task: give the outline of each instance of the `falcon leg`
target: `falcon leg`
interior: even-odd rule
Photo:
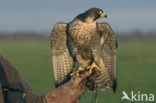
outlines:
[[[88,66],[87,69],[89,69],[89,73],[91,74],[93,69],[95,68],[96,69],[100,71],[102,70],[94,63],[91,64],[93,65]]]
[[[85,71],[86,69],[89,70],[89,74],[91,74],[93,69],[95,68],[96,69],[99,71],[101,71],[101,70],[95,63],[91,63],[93,64],[91,65],[86,68],[79,67],[77,71],[70,74],[70,76],[72,76],[76,74],[76,76],[79,76],[79,74],[81,71]]]
[[[77,71],[70,74],[70,76],[72,76],[76,74],[76,76],[79,76],[79,72],[86,70],[84,69],[86,68],[79,67]]]

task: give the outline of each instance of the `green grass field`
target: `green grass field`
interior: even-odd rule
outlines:
[[[120,42],[119,40],[119,47],[117,52],[117,56],[118,78],[118,88],[116,94],[113,93],[111,88],[105,91],[106,92],[101,92],[100,90],[98,98],[99,99],[99,103],[120,103],[121,101],[122,93],[123,89],[126,93],[130,94],[131,91],[134,91],[136,94],[139,90],[142,93],[152,93],[156,95],[156,41],[134,41]],[[18,70],[21,74],[22,78],[30,82],[33,88],[33,91],[38,94],[43,94],[53,89],[54,89],[53,76],[51,62],[51,54],[50,43],[47,41],[15,41],[17,42],[11,41],[1,41],[0,44],[0,54],[4,55]],[[86,94],[82,96],[81,101],[81,103],[91,103],[91,101],[93,94],[94,93],[88,92]],[[130,102],[125,100],[121,103],[133,103],[135,102]],[[139,103],[144,103],[142,102],[136,102]],[[152,102],[148,102],[146,103],[150,103]]]

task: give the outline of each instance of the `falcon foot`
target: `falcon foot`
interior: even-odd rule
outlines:
[[[91,63],[93,64],[91,65],[86,68],[79,67],[77,71],[70,74],[70,76],[77,75],[75,76],[79,76],[80,72],[87,70],[89,70],[89,74],[92,74],[92,72],[94,68],[98,70],[98,71],[102,71],[101,70],[95,63]]]
[[[93,69],[95,68],[96,69],[99,71],[101,71],[101,70],[95,63],[91,63],[93,64],[87,67],[88,71],[89,69],[89,74],[91,74]]]
[[[70,74],[70,76],[72,76],[76,74],[77,78],[78,77],[80,72],[85,71],[85,68],[79,67],[77,71]]]

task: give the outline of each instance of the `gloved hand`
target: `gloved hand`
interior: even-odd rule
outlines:
[[[80,73],[79,77],[74,76],[70,81],[65,84],[64,84],[52,91],[46,94],[45,93],[45,97],[48,103],[78,103],[79,101],[79,97],[83,94],[88,90],[90,90],[86,87],[85,83],[86,81],[85,79],[90,75],[92,75],[88,73],[90,72],[88,71],[82,71],[84,72]],[[93,74],[94,76],[95,74],[95,73]]]

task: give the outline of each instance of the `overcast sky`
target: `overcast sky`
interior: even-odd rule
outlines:
[[[114,31],[121,32],[129,31],[138,29],[141,30],[145,31],[156,30],[156,0],[0,0],[0,31],[7,31],[11,32],[24,31],[29,31],[46,32],[50,32],[54,25],[58,22],[63,22],[67,23],[70,21],[77,15],[92,7],[102,8],[101,9],[106,12],[106,13],[108,17],[107,19],[100,20],[103,21],[107,22],[110,24]]]

